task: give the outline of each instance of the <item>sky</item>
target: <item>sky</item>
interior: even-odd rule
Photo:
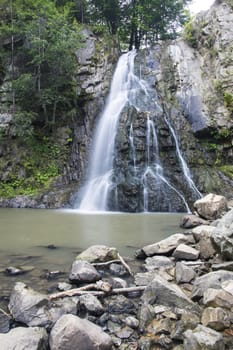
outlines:
[[[209,9],[211,5],[216,1],[214,0],[192,0],[194,1],[190,4],[189,8],[192,14],[197,13],[201,11]]]

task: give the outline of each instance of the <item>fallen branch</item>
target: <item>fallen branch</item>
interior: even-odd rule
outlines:
[[[119,252],[117,255],[122,264],[132,277],[132,275],[133,275],[131,270],[129,266],[128,266],[124,260],[120,255]]]
[[[146,287],[147,286],[140,286],[121,288],[115,288],[108,292],[107,291],[93,290],[86,290],[83,288],[87,288],[91,286],[96,288],[96,284],[94,285],[92,284],[87,286],[66,291],[50,295],[48,298],[50,301],[56,299],[60,298],[76,296],[85,294],[89,294],[97,296],[111,295],[116,294],[122,294],[126,293],[144,291]]]
[[[7,315],[7,311],[6,313],[1,307],[0,310],[1,314],[2,313],[6,316],[10,318],[11,317],[8,313]]]
[[[109,265],[113,263],[115,263],[122,262],[118,259],[114,259],[116,260],[111,260],[106,262],[96,263],[92,263],[92,265],[96,267],[101,266],[105,266]]]

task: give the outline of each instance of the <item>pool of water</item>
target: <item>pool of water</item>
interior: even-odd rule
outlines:
[[[116,247],[122,256],[133,257],[136,249],[140,248],[148,244],[156,242],[174,233],[181,232],[179,225],[182,214],[155,213],[151,214],[95,213],[91,214],[87,213],[83,213],[73,210],[51,210],[29,209],[10,209],[0,208],[0,295],[7,294],[17,280],[24,281],[40,289],[45,286],[48,281],[47,271],[61,271],[67,274],[77,253],[85,249],[94,244],[101,244]],[[10,266],[32,268],[32,272],[18,276],[6,276],[5,269]],[[50,280],[50,285],[54,282]]]

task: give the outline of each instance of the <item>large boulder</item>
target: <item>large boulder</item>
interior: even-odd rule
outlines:
[[[204,275],[195,279],[193,286],[192,297],[194,298],[198,298],[202,297],[205,291],[209,288],[221,289],[222,284],[224,281],[233,280],[233,272],[226,271],[222,270],[218,270],[220,271],[211,272]]]
[[[101,279],[101,275],[98,272],[89,262],[85,261],[77,261],[77,260],[73,262],[71,272],[70,271],[69,279],[73,282],[77,284],[84,283],[95,282]]]
[[[200,325],[199,325],[193,330],[187,330],[184,334],[185,339],[184,340],[184,350],[225,350],[225,347],[223,337],[221,334],[207,327]]]
[[[169,254],[171,254],[177,247],[179,245],[183,243],[194,243],[193,237],[189,235],[186,235],[181,233],[177,233],[177,234],[172,235],[169,237],[156,243],[148,245],[142,248],[143,253],[144,252],[146,256],[152,256],[158,254],[164,255]]]
[[[73,315],[64,315],[58,320],[52,329],[49,340],[50,350],[82,350],[86,349],[91,350],[112,350],[112,344],[111,337],[102,331],[102,329],[89,321],[78,317]]]
[[[44,295],[35,291],[21,282],[17,282],[12,292],[10,297],[10,301],[8,307],[15,321],[25,324],[29,326],[39,326],[48,328],[52,326],[63,314],[70,313],[76,314],[77,310],[77,303],[75,298],[68,298],[64,300],[60,300],[50,303],[46,295]]]
[[[215,220],[221,217],[228,209],[227,199],[223,196],[218,195],[210,193],[204,197],[198,200],[194,203],[194,207],[199,215],[203,218],[207,220]]]
[[[233,210],[232,210],[226,214],[222,219],[218,221],[216,226],[212,233],[211,238],[212,241],[214,245],[224,258],[228,260],[233,260]]]
[[[118,259],[118,252],[116,248],[108,247],[104,245],[94,245],[88,248],[76,257],[76,260],[83,260],[87,261],[91,263],[98,262],[106,262],[112,260]]]
[[[42,328],[36,327],[25,328],[23,327],[18,327],[13,329],[9,332],[5,334],[0,334],[0,348],[3,350],[23,350],[27,349],[34,350],[47,350],[48,338],[46,330]]]
[[[184,293],[176,284],[170,283],[158,274],[153,281],[147,286],[141,298],[144,303],[153,305],[154,304],[160,304],[166,306],[173,307],[177,307],[183,309],[190,310],[194,312],[199,312],[199,307],[188,298]]]

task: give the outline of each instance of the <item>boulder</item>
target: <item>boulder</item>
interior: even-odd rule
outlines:
[[[212,236],[210,235],[214,232],[215,228],[214,226],[206,225],[202,225],[197,227],[193,229],[192,228],[192,233],[194,237],[196,242],[200,242],[199,241],[202,237],[206,237],[208,238]]]
[[[208,221],[205,220],[196,215],[190,214],[186,214],[188,215],[183,216],[181,220],[180,226],[183,228],[188,229],[196,227],[202,225],[208,225]]]
[[[193,330],[187,330],[184,334],[184,350],[204,350],[202,349],[209,350],[225,350],[225,347],[223,337],[221,334],[207,327],[200,325],[199,325]]]
[[[171,254],[179,244],[186,243],[194,243],[193,236],[187,235],[181,233],[177,233],[165,239],[153,244],[148,245],[142,248],[143,252],[148,256],[152,256],[157,254],[164,255]]]
[[[208,288],[204,293],[203,296],[203,304],[207,306],[215,307],[219,307],[227,309],[231,309],[233,304],[233,295],[232,295],[225,290],[221,289]]]
[[[75,298],[67,298],[64,300],[57,300],[50,304],[46,296],[42,294],[35,291],[23,283],[17,282],[14,288],[10,297],[10,301],[8,307],[15,321],[23,323],[29,326],[43,326],[48,328],[52,326],[63,314],[70,313],[76,314],[77,310],[77,302]]]
[[[196,278],[193,285],[192,298],[198,298],[202,297],[205,291],[209,288],[221,289],[221,286],[224,281],[231,280],[233,279],[233,272],[223,271],[225,270],[218,270],[220,271],[211,272],[204,275],[200,277]]]
[[[151,271],[153,270],[163,268],[161,269],[166,269],[170,268],[174,266],[174,262],[169,258],[165,256],[154,256],[152,257],[148,257],[145,261],[145,267],[147,271]]]
[[[227,292],[231,294],[233,297],[233,280],[229,281],[226,281],[222,283],[222,289]]]
[[[105,262],[118,259],[118,252],[116,248],[106,247],[108,246],[102,245],[93,245],[84,251],[76,257],[76,260],[84,260],[92,263],[97,262]]]
[[[188,298],[180,288],[176,285],[172,283],[167,282],[164,278],[157,274],[153,281],[146,287],[141,298],[143,302],[151,305],[155,304],[160,304],[166,306],[173,307],[177,307],[177,308],[190,310],[194,312],[199,312],[199,307]]]
[[[13,329],[9,332],[5,334],[0,334],[0,342],[1,346],[0,346],[2,350],[23,350],[27,349],[34,350],[46,350],[48,342],[48,336],[46,330],[42,328],[36,327],[32,327],[26,328],[22,327],[18,327]]]
[[[71,270],[69,277],[70,281],[71,281],[77,284],[95,282],[101,279],[101,275],[98,272],[89,262],[80,260],[80,261],[77,260],[73,262]]]
[[[230,326],[230,318],[228,312],[223,309],[219,307],[209,307],[203,310],[201,321],[203,325],[211,328],[217,331],[221,331]]]
[[[230,211],[230,216],[226,214],[226,218],[223,219],[223,221],[220,220],[215,229],[212,233],[211,238],[212,241],[214,245],[224,258],[228,260],[233,260],[233,220],[232,214]],[[228,221],[228,218],[232,220],[232,221]]]
[[[64,315],[57,321],[51,331],[49,339],[50,350],[81,350],[85,349],[92,350],[112,350],[112,342],[111,337],[101,330],[102,329],[86,319],[82,319],[76,316],[72,315]]]
[[[173,253],[173,255],[176,259],[185,260],[197,260],[199,256],[200,252],[196,249],[189,246],[185,244],[180,244],[175,250]]]
[[[210,193],[204,197],[198,200],[194,203],[194,206],[199,216],[207,220],[215,220],[221,217],[228,209],[227,203],[227,199],[223,196],[218,195]]]
[[[84,311],[89,313],[92,315],[99,316],[103,314],[104,313],[104,309],[98,298],[93,295],[89,294],[84,294],[79,297],[79,303],[80,311]]]
[[[182,262],[177,262],[176,267],[175,273],[176,275],[176,281],[178,284],[181,283],[188,283],[192,281],[196,276],[196,274],[193,268],[185,265],[186,264],[180,263]]]

